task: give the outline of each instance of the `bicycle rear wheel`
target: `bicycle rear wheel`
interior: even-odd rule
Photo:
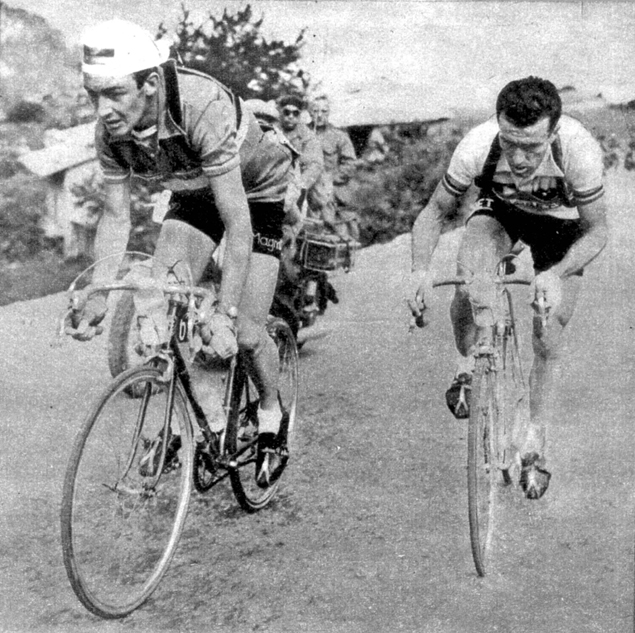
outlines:
[[[286,467],[290,453],[293,449],[298,389],[298,352],[294,335],[287,323],[280,319],[272,319],[268,326],[268,330],[277,347],[279,362],[279,398],[284,415],[277,442],[277,450],[281,459],[281,467],[275,480],[267,488],[260,488],[256,483],[256,460],[258,391],[248,375],[243,362],[237,363],[232,390],[226,440],[229,453],[233,456],[230,471],[230,480],[235,497],[242,508],[250,512],[256,511],[267,505],[277,493],[282,472]]]
[[[477,359],[472,384],[472,393],[468,431],[468,453],[467,466],[468,488],[468,505],[471,549],[478,576],[484,576],[494,528],[494,499],[497,476],[495,435],[497,410],[495,400],[495,373],[491,370],[489,357],[484,356]]]
[[[78,598],[87,609],[104,618],[123,617],[139,607],[152,593],[165,573],[174,554],[185,522],[192,483],[192,433],[186,397],[179,381],[164,382],[159,368],[137,367],[126,371],[111,383],[88,415],[76,439],[65,475],[61,513],[61,533],[64,563],[70,583]],[[178,459],[170,464],[170,445]],[[174,439],[180,435],[180,451]]]

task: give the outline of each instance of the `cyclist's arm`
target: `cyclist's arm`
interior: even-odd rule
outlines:
[[[253,241],[253,235],[250,215],[245,192],[242,182],[240,169],[236,167],[228,172],[209,178],[209,185],[214,197],[215,202],[224,225],[226,243],[223,264],[223,270],[219,300],[219,309],[223,312],[227,313],[231,307],[238,308],[246,281]]]
[[[131,230],[130,211],[130,179],[115,183],[105,183],[105,196],[103,213],[98,222],[94,247],[96,261],[113,254],[125,251]],[[93,283],[103,283],[114,280],[121,262],[115,258],[111,258],[97,264],[93,277]]]
[[[437,246],[442,229],[444,220],[457,210],[459,203],[459,198],[449,193],[440,182],[429,201],[420,213],[414,224],[412,232],[412,272],[428,272],[433,254]]]
[[[582,236],[574,243],[564,258],[559,263],[552,267],[551,271],[560,277],[565,278],[575,274],[581,270],[599,255],[606,245],[608,237],[608,227],[606,215],[606,207],[604,199],[600,199],[578,207],[582,232]]]

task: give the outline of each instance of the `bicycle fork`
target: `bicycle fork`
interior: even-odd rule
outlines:
[[[510,472],[513,465],[514,452],[511,448],[511,426],[509,418],[510,412],[507,393],[505,393],[505,360],[503,356],[507,337],[509,333],[509,324],[503,319],[499,319],[496,323],[478,327],[477,341],[474,354],[476,362],[484,357],[487,361],[487,372],[491,374],[491,379],[489,387],[492,391],[488,400],[488,409],[485,413],[488,417],[492,416],[490,427],[494,435],[490,442],[488,436],[483,439],[488,463],[499,471],[506,485],[512,483]],[[518,401],[522,400],[522,393]]]

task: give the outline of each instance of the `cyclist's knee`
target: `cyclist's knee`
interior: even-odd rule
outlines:
[[[238,320],[237,327],[237,340],[239,348],[242,351],[257,353],[264,343],[267,335],[264,327],[256,323],[250,319],[244,318]]]
[[[508,253],[512,245],[510,237],[500,223],[496,219],[489,216],[474,216],[468,221],[459,251],[458,264],[458,272],[463,275],[483,272],[494,274],[497,265],[501,258]]]

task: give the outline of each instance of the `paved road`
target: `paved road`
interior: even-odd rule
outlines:
[[[467,532],[465,488],[465,424],[450,418],[441,398],[452,372],[452,345],[446,309],[450,291],[440,292],[429,329],[408,335],[404,299],[407,293],[408,237],[363,251],[354,272],[334,279],[343,301],[328,311],[323,323],[332,330],[329,336],[307,343],[303,351],[299,449],[275,506],[252,517],[236,511],[226,490],[218,504],[203,496],[194,499],[185,535],[172,568],[151,602],[123,622],[104,622],[90,615],[77,602],[68,585],[61,562],[58,521],[61,481],[71,441],[88,403],[104,385],[106,376],[103,342],[49,346],[55,318],[64,303],[60,296],[0,308],[0,342],[3,352],[0,467],[3,490],[0,525],[0,631],[224,631],[317,632],[544,633],[629,632],[633,630],[633,467],[634,319],[629,302],[635,265],[628,237],[635,234],[635,176],[612,172],[608,182],[614,236],[609,250],[588,273],[581,309],[572,321],[566,345],[557,423],[548,436],[553,481],[547,497],[531,504],[514,493],[507,498],[496,544],[496,569],[485,579],[478,579],[473,571]],[[457,234],[445,237],[438,269],[450,268]]]

